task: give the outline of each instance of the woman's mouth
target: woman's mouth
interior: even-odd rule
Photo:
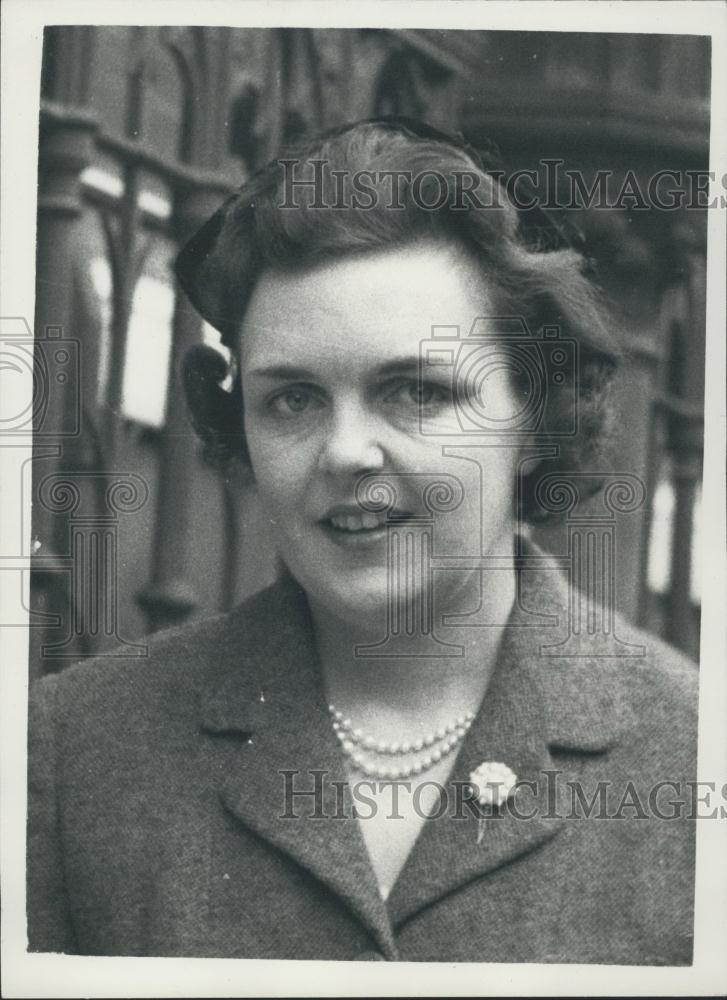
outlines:
[[[337,510],[319,522],[327,537],[342,547],[355,548],[379,545],[386,537],[387,524],[405,522],[411,514],[397,511],[392,518],[391,512],[369,512],[357,510]]]
[[[373,513],[363,512],[365,513],[339,514],[335,514],[327,520],[335,529],[347,532],[357,532],[374,530],[382,526],[386,521],[386,515]]]

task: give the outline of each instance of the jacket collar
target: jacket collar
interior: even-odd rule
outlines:
[[[202,728],[210,734],[243,733],[251,742],[241,741],[239,764],[225,780],[220,794],[227,809],[251,829],[293,858],[341,897],[372,934],[385,958],[395,959],[397,954],[386,906],[380,896],[357,820],[354,818],[344,759],[331,727],[312,638],[313,631],[305,596],[294,581],[287,577],[231,614],[229,624],[236,634],[238,656],[222,683],[202,700]],[[315,793],[286,800],[286,781],[295,790]]]
[[[531,542],[525,541],[524,558],[533,566],[519,570],[517,601],[504,636],[501,652],[501,660],[523,659],[535,689],[533,695],[542,705],[545,737],[549,748],[588,753],[602,752],[617,744],[624,732],[629,730],[634,720],[620,676],[621,659],[600,655],[597,643],[598,636],[590,637],[586,631],[579,640],[578,655],[573,656],[573,644],[568,645],[569,655],[559,655],[561,644],[568,634],[573,591],[554,560]],[[551,621],[532,627],[528,625],[530,613],[524,609],[537,610],[538,617],[550,616]]]
[[[519,570],[518,599],[504,634],[493,677],[479,713],[462,744],[447,790],[451,804],[472,770],[484,761],[504,762],[531,785],[522,789],[520,814],[539,812],[535,819],[519,820],[508,810],[481,825],[466,809],[464,818],[427,821],[386,904],[380,898],[357,820],[313,818],[314,797],[296,799],[297,818],[285,819],[284,772],[299,772],[288,778],[296,788],[312,789],[319,780],[319,799],[326,816],[352,813],[344,758],[332,731],[323,692],[307,601],[297,584],[288,577],[245,604],[227,619],[236,661],[223,665],[224,680],[203,698],[201,727],[209,733],[244,733],[252,741],[240,743],[241,765],[227,780],[222,795],[227,808],[241,821],[294,858],[342,898],[370,930],[385,956],[396,957],[391,921],[398,924],[458,886],[500,866],[558,835],[564,811],[552,797],[560,791],[546,776],[556,769],[550,750],[558,749],[593,754],[612,747],[632,720],[609,668],[597,656],[557,657],[545,650],[562,636],[570,592],[554,563],[530,545],[526,554],[537,555],[536,568]],[[533,626],[531,610],[537,608],[539,624]]]

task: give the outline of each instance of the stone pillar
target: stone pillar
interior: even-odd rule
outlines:
[[[74,442],[82,432],[75,415],[81,410],[81,364],[78,342],[73,335],[71,310],[76,229],[82,210],[80,174],[93,158],[95,121],[83,110],[55,108],[42,110],[39,146],[39,177],[36,282],[35,334],[38,345],[36,351],[36,370],[41,383],[45,369],[50,377],[41,390],[46,394],[33,429],[46,441],[56,437],[64,442],[64,453],[61,461],[69,461]],[[51,546],[60,539],[64,525],[58,527],[57,520],[39,511],[34,530],[44,536],[43,541]],[[67,377],[73,380],[60,387],[56,377],[64,366],[69,368]],[[70,351],[72,364],[65,366],[60,350]],[[52,340],[57,346],[50,354]],[[62,341],[71,342],[65,348]]]
[[[73,294],[78,224],[83,210],[81,174],[95,156],[96,118],[87,108],[89,80],[92,70],[95,27],[46,28],[39,138],[35,334],[35,369],[33,466],[34,496],[39,479],[73,465],[79,453],[82,436],[83,388],[81,347],[73,327]],[[65,546],[66,517],[35,502],[32,516],[33,554],[31,580],[31,608],[49,623],[61,621],[67,599],[57,573],[48,570]],[[33,628],[30,635],[30,658],[32,675],[42,674],[48,666],[42,659],[42,628]]]

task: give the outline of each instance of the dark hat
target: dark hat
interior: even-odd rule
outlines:
[[[250,261],[244,258],[251,255],[255,222],[254,211],[244,185],[239,191],[230,196],[214,214],[183,247],[174,262],[174,271],[178,281],[193,306],[208,323],[219,331],[224,345],[233,346],[237,334],[249,289],[245,287],[245,277]]]
[[[368,211],[362,211],[359,227],[341,219],[338,212],[332,213],[329,230],[317,246],[312,245],[308,226],[291,219],[277,203],[276,192],[284,193],[284,163],[320,161],[352,170],[378,162],[387,164],[387,156],[412,157],[421,144],[446,150],[445,155],[467,164],[486,175],[493,171],[492,184],[500,170],[493,169],[499,158],[492,148],[483,155],[472,149],[460,135],[447,134],[424,123],[403,117],[382,117],[346,124],[284,150],[231,195],[181,250],[175,262],[175,274],[192,305],[209,324],[220,332],[223,345],[234,347],[253,286],[266,263],[293,265],[344,252],[344,246],[353,251],[376,244],[376,230],[365,231]],[[499,237],[518,242],[524,249],[531,249],[528,229],[536,233],[536,243],[543,243],[543,233],[547,233],[547,249],[574,247],[573,233],[567,233],[563,225],[537,208],[528,212],[528,219],[509,202],[502,210],[477,212],[478,218],[469,221],[482,232],[485,221]],[[465,222],[462,212],[451,212],[449,231],[462,230]],[[430,211],[422,213],[428,227],[433,220]],[[572,283],[572,274],[565,278],[561,267],[561,279]],[[402,226],[392,239],[405,233]]]

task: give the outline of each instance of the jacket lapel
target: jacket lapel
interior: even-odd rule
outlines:
[[[439,819],[428,819],[387,901],[395,927],[458,888],[540,847],[558,835],[569,806],[566,787],[558,779],[559,769],[551,754],[551,748],[575,750],[591,754],[606,751],[630,720],[629,710],[610,690],[602,659],[588,656],[567,659],[541,655],[541,647],[562,637],[569,592],[555,568],[546,559],[538,570],[521,570],[519,606],[555,614],[553,626],[518,625],[518,612],[515,608],[504,633],[492,679],[480,710],[463,743],[446,790],[448,808]],[[521,783],[509,804],[481,820],[465,805],[457,808],[472,771],[484,762],[504,763],[514,771]]]
[[[295,582],[287,578],[268,590],[260,601],[246,608],[243,628],[239,622],[238,654],[246,669],[231,669],[222,685],[204,701],[202,728],[211,734],[244,733],[249,740],[241,742],[239,764],[225,780],[222,791],[223,804],[239,820],[295,860],[341,897],[369,930],[384,955],[394,959],[396,951],[387,910],[380,896],[363,839],[353,812],[342,755],[330,723],[320,679],[307,604]],[[287,789],[313,791],[315,795],[285,795]]]
[[[482,707],[463,744],[446,790],[447,810],[441,817],[427,820],[389,898],[392,919],[396,925],[463,885],[511,861],[556,836],[560,828],[558,803],[548,803],[549,788],[544,776],[555,768],[545,738],[543,712],[533,689],[528,664],[516,656],[508,633]],[[465,805],[459,808],[471,772],[484,762],[505,763],[523,783],[506,807],[494,810],[483,820]],[[534,818],[518,819],[517,814]]]

